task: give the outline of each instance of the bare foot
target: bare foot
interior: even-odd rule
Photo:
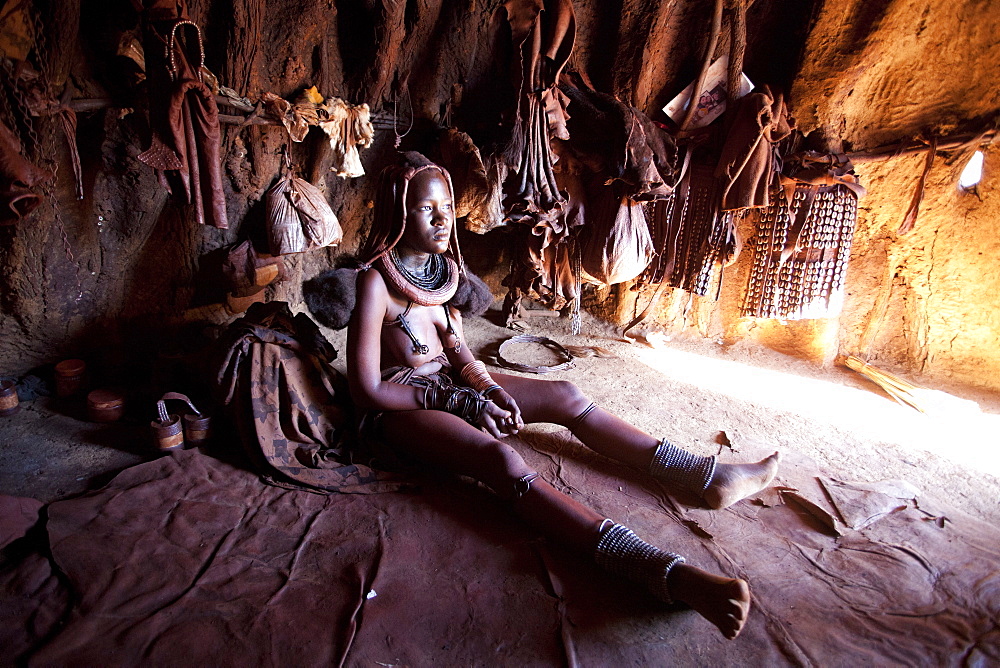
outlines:
[[[714,474],[702,497],[710,509],[721,509],[727,507],[759,491],[767,486],[776,474],[780,457],[779,452],[775,453],[757,463],[745,464],[717,464]]]
[[[730,639],[736,638],[747,620],[750,607],[750,592],[747,583],[741,579],[734,579],[712,574],[692,566],[682,563],[671,568],[667,577],[667,583],[670,594],[675,600],[685,603],[718,628],[725,638]]]

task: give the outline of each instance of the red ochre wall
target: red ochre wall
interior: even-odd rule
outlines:
[[[80,114],[78,141],[84,169],[85,199],[76,202],[64,141],[53,119],[38,119],[35,129],[52,145],[60,167],[54,196],[29,219],[0,231],[0,374],[19,374],[66,356],[89,356],[126,365],[128,355],[156,354],[177,337],[172,328],[190,322],[222,295],[204,271],[213,252],[248,237],[261,224],[263,195],[280,171],[283,129],[271,126],[223,128],[224,183],[231,226],[228,231],[197,227],[186,208],[171,200],[136,156],[149,145],[141,102],[130,115],[115,108]],[[915,230],[904,237],[895,233],[921,171],[922,154],[857,165],[869,195],[862,200],[841,316],[834,319],[787,323],[739,318],[749,253],[730,269],[719,302],[668,293],[651,323],[672,333],[739,346],[762,345],[826,365],[842,354],[861,354],[874,364],[915,376],[1000,390],[1000,292],[997,175],[1000,151],[988,152],[981,198],[956,191],[957,165],[936,160]],[[746,70],[753,80],[787,90],[800,130],[823,133],[833,149],[859,151],[929,133],[942,134],[984,126],[1000,109],[996,72],[1000,57],[1000,9],[987,0],[812,0],[757,0],[750,6]],[[456,83],[463,84],[465,108],[497,82],[497,0],[268,0],[189,0],[192,18],[204,28],[208,68],[243,95],[256,99],[267,90],[292,99],[305,87],[391,111],[395,82],[406,80],[418,124],[407,140],[418,150],[421,132],[439,122]],[[712,3],[706,0],[574,0],[578,23],[577,48],[569,67],[586,74],[598,89],[616,95],[658,119],[658,110],[695,77],[707,35]],[[120,97],[122,85],[114,54],[121,31],[136,25],[129,0],[89,3],[72,0],[36,0],[44,18],[53,90],[72,80],[76,97]],[[289,280],[267,291],[302,311],[301,282],[328,267],[341,251],[351,251],[368,223],[375,172],[393,153],[393,132],[379,129],[374,145],[361,154],[368,176],[346,182],[328,172],[329,152],[315,135],[291,149],[301,173],[324,189],[346,232],[343,247],[286,258]],[[618,322],[630,319],[636,294],[625,286],[591,292],[586,301],[595,313]],[[505,268],[496,265],[488,278],[497,278]]]

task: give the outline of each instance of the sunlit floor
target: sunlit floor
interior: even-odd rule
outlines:
[[[705,390],[748,402],[762,408],[786,411],[851,431],[865,438],[898,443],[905,447],[918,448],[975,470],[1000,477],[1000,415],[983,412],[976,403],[935,391],[931,396],[938,400],[928,404],[927,412],[920,412],[880,394],[875,384],[870,391],[847,386],[838,383],[795,375],[664,347],[653,348],[638,346],[633,350],[637,359],[672,380],[700,387]]]

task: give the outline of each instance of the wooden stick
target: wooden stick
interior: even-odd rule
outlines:
[[[853,163],[861,163],[887,159],[899,156],[916,154],[926,152],[931,147],[928,143],[917,141],[903,142],[882,146],[862,151],[845,153]],[[998,139],[997,131],[992,129],[984,132],[970,133],[964,133],[940,138],[937,144],[936,151],[948,151],[963,148],[971,142],[992,143]]]
[[[112,100],[104,98],[93,98],[91,99],[79,99],[71,100],[68,106],[76,112],[86,112],[113,106]]]
[[[724,0],[715,0],[711,36],[703,60],[701,69],[693,87],[684,118],[680,126],[680,132],[685,132],[692,118],[702,91],[716,48],[720,39]]]
[[[250,119],[246,116],[218,114],[219,123],[230,124],[239,124],[260,125],[281,125],[281,122],[259,116]]]

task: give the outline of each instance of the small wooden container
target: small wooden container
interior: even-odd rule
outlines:
[[[84,387],[84,375],[86,371],[86,365],[83,360],[75,359],[68,359],[60,362],[55,365],[55,380],[56,396],[63,398],[67,398],[75,395]]]
[[[11,380],[0,381],[0,416],[7,416],[12,415],[20,409],[15,380]]]
[[[185,441],[188,448],[201,446],[209,440],[211,433],[210,427],[211,423],[211,417],[199,414],[185,414],[183,417]]]
[[[266,264],[255,268],[255,285],[262,287],[265,287],[274,281],[278,277],[280,270],[278,264]]]
[[[89,419],[94,422],[107,423],[118,421],[124,413],[124,398],[120,393],[109,390],[98,389],[90,392],[87,398],[87,411]]]
[[[238,296],[231,292],[227,293],[226,300],[226,307],[231,314],[244,313],[253,303],[265,302],[266,294],[263,287],[258,292],[247,296]]]
[[[159,450],[164,451],[181,449],[185,446],[183,429],[180,417],[175,414],[169,414],[166,421],[156,420],[152,421],[151,424],[156,446]]]

